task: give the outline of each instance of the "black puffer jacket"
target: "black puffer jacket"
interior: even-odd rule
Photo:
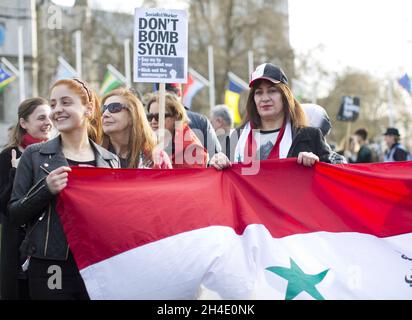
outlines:
[[[60,219],[55,210],[57,197],[50,192],[45,180],[48,174],[41,168],[41,166],[50,172],[62,166],[69,166],[61,148],[61,141],[60,136],[45,143],[31,145],[24,152],[18,165],[11,198],[9,205],[9,212],[10,220],[13,224],[18,225],[26,224],[28,226],[26,238],[22,245],[21,250],[23,254],[39,258],[57,260],[67,260],[69,249]],[[113,154],[91,141],[90,142],[95,154],[96,163],[97,167],[119,168],[119,161],[116,155]]]

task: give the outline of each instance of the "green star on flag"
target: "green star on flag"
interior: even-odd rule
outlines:
[[[329,271],[329,269],[325,270],[320,273],[316,275],[312,275],[304,273],[294,261],[290,257],[290,268],[272,266],[265,269],[272,272],[287,280],[288,283],[285,300],[290,300],[294,299],[297,295],[304,291],[311,295],[314,299],[319,300],[324,300],[324,298],[318,291],[315,286],[321,282]]]

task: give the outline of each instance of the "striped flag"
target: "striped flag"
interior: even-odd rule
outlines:
[[[58,65],[54,79],[54,81],[57,81],[63,79],[71,79],[76,77],[76,75],[72,73],[61,64],[59,62],[59,65]]]
[[[229,83],[227,88],[225,92],[225,103],[233,112],[235,126],[241,122],[241,117],[239,111],[239,107],[240,93],[248,89],[248,85],[238,77],[232,73],[228,74],[229,79]]]
[[[188,80],[187,84],[184,85],[183,98],[182,103],[183,101],[183,105],[190,109],[191,107],[192,102],[193,98],[204,86],[204,84],[200,81],[193,75],[189,72],[188,75]]]
[[[16,76],[8,74],[4,69],[0,67],[0,92],[3,92],[4,88],[10,83],[16,79]]]
[[[100,89],[100,96],[104,96],[105,95],[111,91],[123,85],[125,83],[122,81],[117,77],[109,70],[107,70],[105,74],[103,82]]]
[[[71,249],[92,299],[345,299],[412,299],[412,168],[410,162],[342,165],[318,163],[311,169],[297,164],[295,159],[261,161],[258,175],[242,175],[243,166],[238,164],[222,172],[213,169],[157,170],[117,170],[98,168],[74,168],[69,175],[69,184],[60,194],[57,208]]]
[[[53,79],[53,83],[59,80],[64,79],[72,79],[78,77],[78,73],[77,72],[67,61],[62,58],[58,57],[58,65]]]

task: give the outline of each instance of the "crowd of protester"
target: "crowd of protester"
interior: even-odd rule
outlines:
[[[369,163],[384,162],[405,161],[412,160],[411,154],[401,142],[401,136],[398,129],[393,127],[388,127],[382,135],[385,145],[384,149],[379,143],[369,141],[367,128],[358,128],[348,139],[344,139],[340,147],[338,153],[344,155],[348,162],[349,163]]]
[[[9,142],[0,155],[0,207],[2,220],[1,259],[1,299],[88,299],[88,294],[67,242],[56,208],[57,194],[66,187],[72,166],[84,166],[118,168],[169,169],[213,167],[221,171],[234,163],[249,163],[268,159],[295,158],[298,163],[309,167],[320,161],[334,164],[403,161],[408,159],[409,154],[400,142],[400,134],[396,128],[389,128],[383,133],[388,148],[381,156],[369,142],[367,129],[357,129],[344,149],[334,152],[326,140],[332,126],[325,109],[316,105],[298,103],[291,90],[287,77],[282,69],[267,62],[257,67],[251,76],[250,90],[246,105],[246,114],[241,125],[234,129],[233,116],[228,106],[218,105],[211,108],[210,120],[205,116],[187,109],[182,103],[180,85],[168,85],[165,100],[165,131],[163,144],[159,144],[159,93],[151,93],[143,102],[132,90],[121,88],[110,92],[100,100],[88,84],[78,79],[59,80],[51,86],[49,99],[34,98],[23,101],[19,106],[16,125],[10,134]],[[49,265],[58,265],[62,271],[62,290],[50,290],[47,285],[49,276],[48,269]],[[52,138],[52,128],[58,133]]]

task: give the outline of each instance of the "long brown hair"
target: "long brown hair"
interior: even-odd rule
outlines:
[[[102,124],[100,114],[100,103],[99,99],[97,95],[84,81],[77,79],[62,79],[54,83],[50,90],[51,91],[56,87],[62,85],[66,86],[76,94],[79,96],[83,105],[88,105],[90,102],[92,106],[92,112],[91,116],[87,118],[88,122],[87,127],[88,137],[96,143],[101,144],[103,135]]]
[[[156,141],[151,129],[149,122],[147,120],[144,108],[142,102],[129,90],[124,88],[120,88],[112,91],[103,97],[102,104],[110,97],[115,96],[121,97],[127,101],[126,106],[132,121],[131,131],[130,129],[128,148],[129,152],[129,168],[137,168],[139,165],[139,157],[141,152],[143,152],[146,158],[152,160],[152,152],[156,145]],[[103,146],[107,149],[110,142],[110,137],[104,133],[103,138]]]
[[[306,127],[308,123],[305,113],[302,107],[299,102],[295,99],[291,90],[287,85],[282,83],[274,84],[274,86],[281,92],[282,99],[285,115],[290,119],[292,127],[296,129],[302,127]],[[243,121],[243,124],[246,124],[249,120],[254,128],[260,128],[262,124],[260,116],[258,113],[254,98],[255,92],[256,90],[263,81],[269,81],[267,80],[257,80],[254,84],[250,90],[246,105],[246,115]]]
[[[43,105],[49,105],[48,101],[41,97],[34,97],[36,98],[25,99],[19,106],[17,116],[17,122],[11,134],[11,137],[6,147],[15,147],[19,146],[22,142],[23,136],[27,131],[20,125],[20,119],[22,118],[26,121],[28,121],[28,117],[33,113],[38,106]]]

